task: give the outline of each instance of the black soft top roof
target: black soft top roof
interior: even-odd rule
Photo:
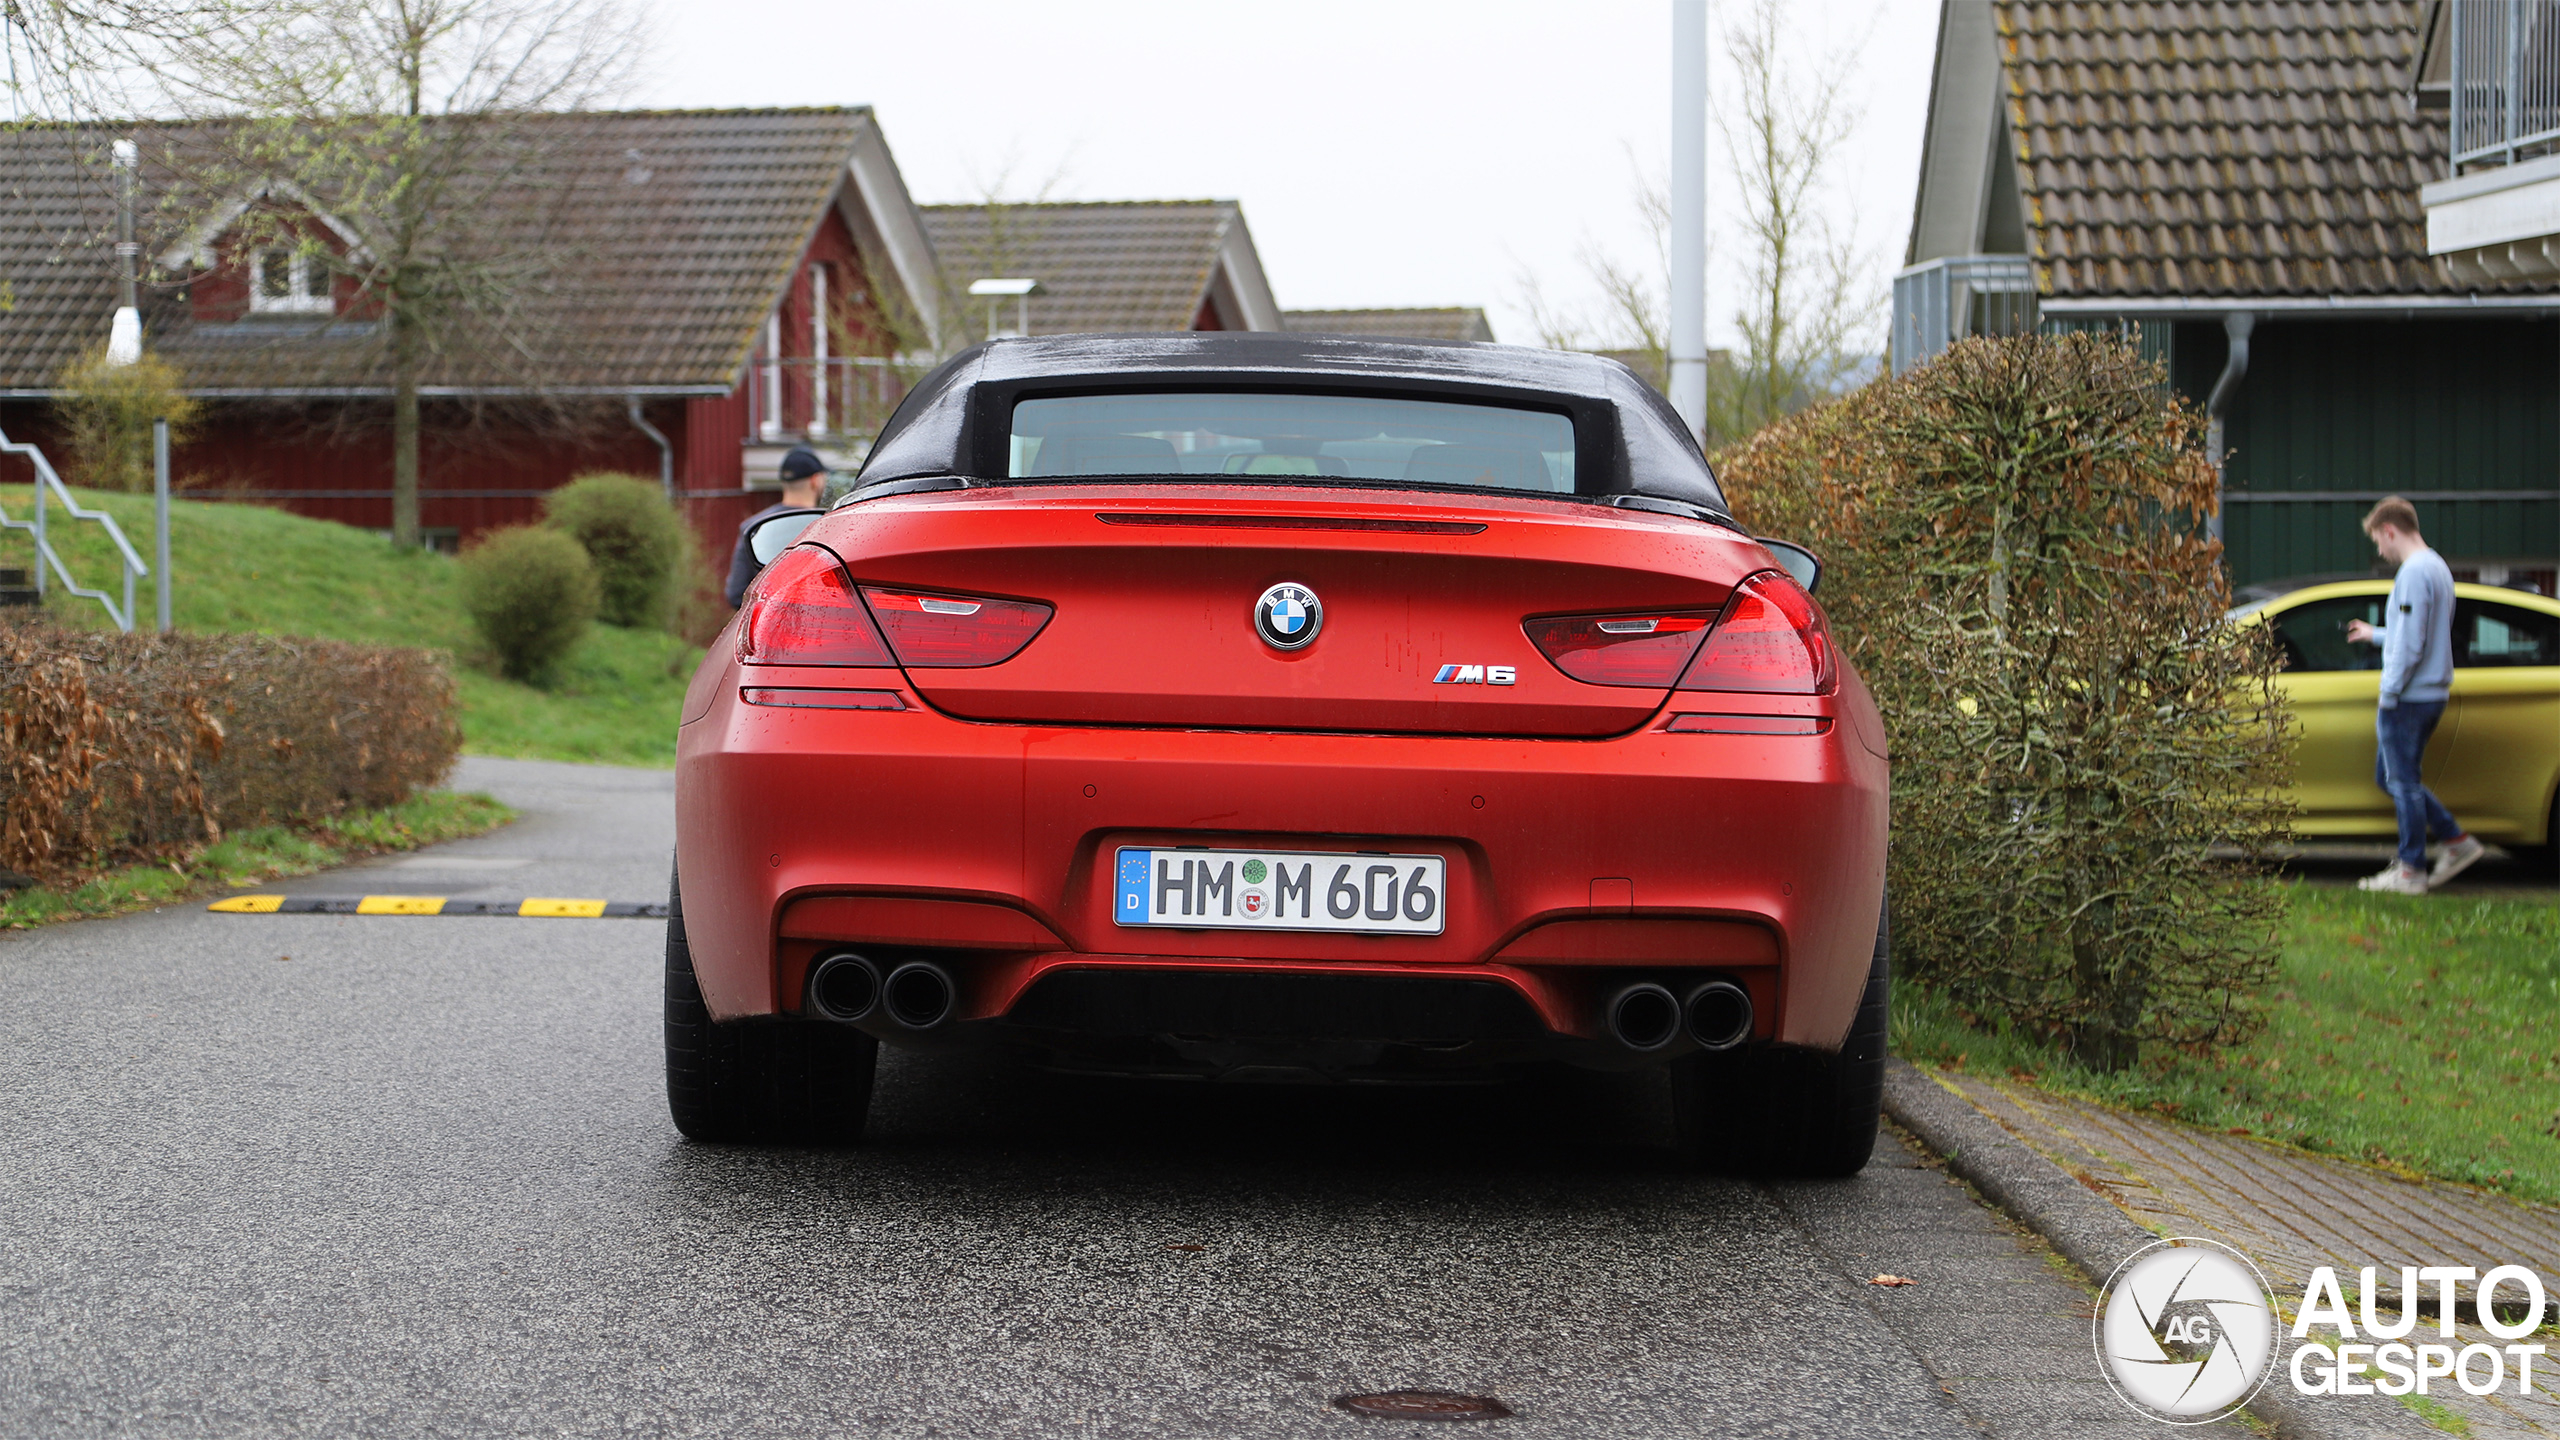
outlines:
[[[921,379],[885,426],[858,476],[855,493],[894,482],[954,477],[1003,481],[1008,471],[1012,406],[1025,396],[1175,389],[1254,389],[1427,397],[1565,409],[1576,424],[1578,492],[1589,498],[1647,497],[1724,520],[1728,510],[1702,452],[1665,400],[1624,364],[1596,355],[1490,344],[1366,339],[1324,335],[1208,332],[1040,337],[991,341],[969,348]]]

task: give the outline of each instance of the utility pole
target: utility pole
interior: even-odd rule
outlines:
[[[119,306],[112,319],[107,354],[109,364],[131,365],[141,358],[141,334],[137,288],[138,245],[135,234],[135,195],[139,149],[131,139],[120,139],[112,143],[111,151],[116,177],[118,204],[118,236],[115,248],[119,271]]]
[[[1672,0],[1672,108],[1668,399],[1703,445],[1707,395],[1706,274],[1708,51],[1708,0]]]
[[[153,421],[155,547],[154,568],[157,630],[162,634],[172,630],[172,578],[170,572],[170,453],[168,420],[161,418]]]

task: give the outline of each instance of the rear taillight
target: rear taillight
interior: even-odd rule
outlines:
[[[1738,586],[1696,657],[1678,682],[1681,690],[1809,694],[1828,693],[1836,684],[1836,664],[1826,622],[1812,600],[1794,581],[1777,571],[1753,574]]]
[[[1653,613],[1531,619],[1523,625],[1530,640],[1558,669],[1573,679],[1591,684],[1662,689],[1671,685],[1696,652],[1700,638],[1714,618],[1709,612],[1657,612]]]
[[[749,664],[825,666],[887,666],[895,663],[880,633],[858,599],[834,555],[821,547],[804,546],[785,551],[759,574],[746,600],[739,659]]]
[[[966,668],[992,666],[1013,657],[1039,633],[1054,611],[1043,603],[914,592],[865,585],[862,591],[901,664],[921,668]]]

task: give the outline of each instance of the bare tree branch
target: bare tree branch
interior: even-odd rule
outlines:
[[[1820,199],[1860,116],[1851,94],[1863,40],[1800,64],[1781,0],[1757,0],[1724,38],[1738,78],[1738,100],[1715,115],[1740,196],[1739,220],[1748,244],[1747,294],[1736,318],[1745,343],[1738,364],[1711,378],[1709,429],[1734,439],[1843,387],[1855,361],[1857,344],[1871,330],[1883,304],[1857,249],[1854,222],[1835,232],[1824,217]]]

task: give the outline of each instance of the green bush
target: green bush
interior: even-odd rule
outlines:
[[[545,497],[546,524],[575,537],[593,563],[600,592],[600,619],[625,628],[663,628],[673,619],[687,528],[656,482],[621,475],[593,474],[577,478]]]
[[[698,532],[689,523],[682,529],[682,547],[676,569],[675,600],[669,631],[691,645],[705,648],[726,627],[733,613],[722,592],[729,557],[724,553],[716,571],[706,559]]]
[[[539,683],[578,642],[597,614],[601,595],[596,570],[586,551],[568,532],[533,526],[515,526],[486,533],[460,554],[464,606],[509,678]]]
[[[2253,629],[2229,626],[2219,544],[2205,534],[2216,486],[2197,417],[2128,346],[2095,336],[1967,341],[1929,365],[1763,431],[1719,462],[1740,517],[1757,531],[1807,542],[1830,563],[1822,596],[1847,651],[1877,692],[1894,750],[1892,879],[1897,967],[1979,1015],[2000,1015],[2062,1040],[2097,1069],[2129,1066],[2143,1041],[2188,1044],[2243,1038],[2261,1022],[2249,1002],[2272,973],[2283,901],[2261,864],[2284,837],[2289,736],[2270,649]]]
[[[151,353],[123,366],[108,362],[104,347],[86,353],[66,368],[59,381],[61,396],[57,409],[64,426],[63,446],[71,483],[109,490],[150,493],[155,483],[151,443],[154,420],[168,420],[172,447],[185,443],[194,427],[201,407],[185,393],[185,377],[175,366]]]

